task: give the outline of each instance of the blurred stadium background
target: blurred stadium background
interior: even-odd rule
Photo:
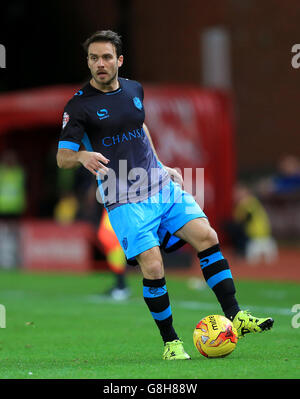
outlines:
[[[103,248],[96,235],[102,209],[96,200],[93,180],[81,168],[71,171],[59,170],[56,165],[56,152],[64,105],[89,77],[81,42],[97,29],[113,29],[122,34],[125,60],[119,75],[140,81],[145,87],[146,120],[161,160],[169,166],[182,168],[204,168],[205,188],[204,209],[221,238],[230,257],[233,271],[237,277],[244,277],[300,281],[300,137],[299,133],[300,71],[291,66],[291,48],[300,38],[300,3],[296,0],[285,2],[274,0],[228,0],[216,1],[188,0],[184,2],[175,0],[112,0],[104,4],[95,0],[37,2],[13,0],[2,5],[0,41],[6,48],[6,68],[0,69],[0,269],[88,272],[108,270]],[[167,268],[200,277],[199,266],[188,246],[165,258]],[[255,219],[254,227],[244,230]]]

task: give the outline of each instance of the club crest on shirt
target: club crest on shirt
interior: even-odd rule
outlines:
[[[133,100],[133,102],[136,108],[140,110],[142,110],[143,106],[142,102],[139,97],[134,97]]]
[[[63,117],[62,128],[64,129],[67,124],[68,123],[70,118],[68,113],[66,112],[64,112]]]

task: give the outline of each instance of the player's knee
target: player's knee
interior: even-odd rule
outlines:
[[[163,265],[161,261],[159,260],[153,260],[148,264],[143,266],[142,270],[145,278],[150,279],[159,279],[163,277],[164,276]]]
[[[207,223],[208,224],[204,224],[201,233],[201,241],[205,246],[207,248],[211,247],[217,244],[218,244],[218,237],[216,231]]]
[[[209,227],[208,235],[207,239],[211,245],[212,246],[218,244],[218,237],[216,231],[211,227]]]

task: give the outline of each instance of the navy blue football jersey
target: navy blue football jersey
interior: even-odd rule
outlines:
[[[143,128],[145,117],[145,112],[143,104],[144,94],[141,83],[128,79],[119,78],[120,87],[116,90],[111,92],[102,92],[88,83],[73,96],[64,109],[62,130],[60,135],[58,147],[78,151],[83,143],[85,150],[99,152],[111,161],[106,165],[110,170],[105,177],[99,174],[98,182],[102,200],[109,211],[122,203],[141,201],[157,193],[163,186],[169,182],[169,175],[156,158],[148,138]]]

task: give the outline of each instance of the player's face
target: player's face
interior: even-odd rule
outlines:
[[[113,44],[109,42],[96,42],[90,44],[88,51],[88,66],[92,75],[92,79],[98,88],[104,90],[113,90],[116,88],[118,75],[118,68],[122,65],[123,61],[123,56],[117,57],[116,50]]]

